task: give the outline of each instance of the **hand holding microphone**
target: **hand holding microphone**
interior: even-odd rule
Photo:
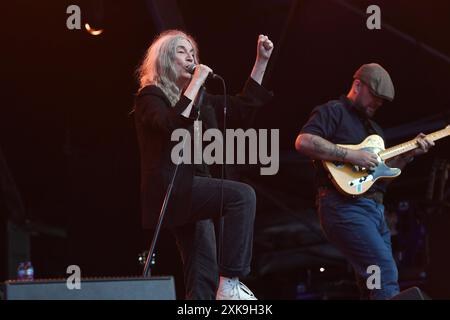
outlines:
[[[187,71],[192,74],[193,74],[193,78],[192,81],[196,80],[201,81],[202,85],[206,80],[207,79],[215,79],[219,78],[219,76],[213,73],[212,69],[205,65],[201,64],[195,65],[197,64],[191,64],[191,65],[187,67]]]
[[[192,64],[186,67],[186,71],[193,75],[189,84],[184,93],[185,96],[194,101],[197,95],[208,78],[214,78],[212,79],[220,78],[220,76],[214,74],[212,69],[205,65],[201,64],[195,65],[197,64]]]

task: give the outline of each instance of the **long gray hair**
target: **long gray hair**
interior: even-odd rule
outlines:
[[[178,75],[173,63],[175,58],[177,42],[183,38],[190,42],[194,50],[194,63],[199,64],[198,51],[198,47],[196,42],[193,37],[182,31],[178,30],[167,30],[158,35],[149,47],[141,64],[137,70],[140,86],[139,90],[148,85],[156,85],[162,90],[169,100],[173,107],[179,100],[181,92],[176,83]]]

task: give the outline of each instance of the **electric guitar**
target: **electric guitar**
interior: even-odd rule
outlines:
[[[338,190],[345,194],[352,195],[359,195],[365,193],[379,178],[395,178],[401,174],[401,170],[397,168],[390,168],[384,162],[389,159],[419,147],[417,143],[417,139],[413,139],[385,150],[384,141],[379,135],[371,135],[358,145],[339,145],[343,147],[354,150],[364,150],[376,154],[378,158],[378,165],[374,168],[369,169],[363,168],[347,163],[335,161],[322,161],[324,166],[329,172],[331,180]],[[426,138],[432,141],[435,141],[450,135],[450,124],[445,128],[427,135]]]

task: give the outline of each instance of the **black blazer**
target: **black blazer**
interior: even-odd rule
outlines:
[[[138,93],[135,102],[135,111],[134,116],[140,153],[141,173],[141,199],[142,221],[144,228],[152,228],[156,225],[166,192],[171,180],[175,167],[171,159],[171,148],[178,143],[170,140],[171,134],[174,129],[181,128],[191,129],[194,117],[188,118],[180,115],[192,101],[183,95],[173,108],[161,89],[153,85],[142,88]],[[227,97],[227,127],[248,126],[258,108],[268,102],[273,95],[249,77],[241,94]],[[164,220],[164,226],[178,226],[186,223],[190,208],[192,183],[194,174],[194,164],[180,164],[169,201],[167,210]],[[220,95],[212,95],[205,93],[202,105],[200,107],[208,117],[207,122],[213,125],[223,123],[223,103],[224,97]]]

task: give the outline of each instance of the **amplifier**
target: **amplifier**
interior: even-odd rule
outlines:
[[[4,299],[9,300],[176,300],[174,278],[171,276],[145,278],[141,277],[129,278],[91,278],[81,279],[79,289],[69,289],[65,279],[46,279],[30,281],[7,281],[3,283]]]

